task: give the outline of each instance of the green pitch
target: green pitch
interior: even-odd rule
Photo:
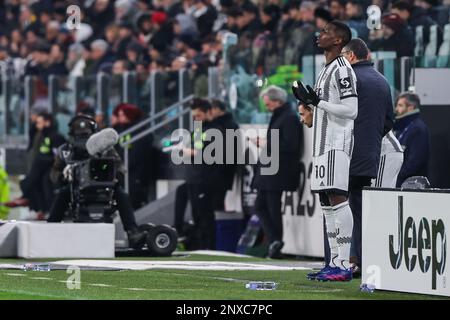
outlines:
[[[70,275],[63,271],[44,272],[13,270],[0,270],[0,299],[81,299],[85,300],[96,299],[131,299],[184,300],[203,299],[207,300],[224,299],[253,299],[276,300],[314,299],[318,300],[337,299],[444,299],[441,297],[380,291],[371,294],[359,292],[360,278],[346,283],[324,283],[306,280],[305,276],[310,271],[219,271],[175,270],[162,269],[145,271],[81,271],[79,289],[68,289],[67,280]],[[187,257],[172,257],[163,260],[227,261],[252,262],[268,262],[262,259],[192,255]],[[278,283],[277,291],[251,291],[244,288],[247,281],[274,281]],[[20,260],[0,260],[0,263],[20,263]],[[146,258],[134,258],[139,261]]]

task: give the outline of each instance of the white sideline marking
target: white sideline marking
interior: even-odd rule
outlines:
[[[24,277],[27,275],[23,274],[11,273],[6,273],[6,275],[18,277]]]
[[[343,289],[327,289],[323,290],[319,289],[317,290],[311,289],[313,290],[301,290],[302,293],[334,293],[343,291]]]
[[[144,291],[147,289],[141,288],[123,288],[124,290],[137,291]]]
[[[29,279],[42,280],[54,280],[52,278],[44,277],[32,277]]]
[[[99,284],[101,283],[97,284],[96,283],[92,284],[86,284],[90,286],[103,287],[112,287],[112,285],[104,284]]]
[[[234,257],[251,258],[256,258],[253,256],[242,254],[234,253],[226,251],[212,250],[196,250],[192,251],[175,251],[172,256],[176,256],[179,255],[184,256],[188,254],[196,254],[201,255],[218,256]]]
[[[105,267],[129,270],[140,270],[163,269],[203,270],[218,270],[223,271],[246,270],[257,270],[266,271],[270,270],[279,271],[302,270],[310,270],[310,268],[288,265],[290,266],[284,266],[265,264],[246,263],[236,262],[210,261],[157,261],[113,260],[63,260],[61,261],[52,262],[53,265],[74,265],[80,267]]]

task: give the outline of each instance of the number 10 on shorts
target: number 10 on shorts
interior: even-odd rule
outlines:
[[[323,165],[315,165],[315,175],[316,179],[323,179],[325,176],[325,166]]]

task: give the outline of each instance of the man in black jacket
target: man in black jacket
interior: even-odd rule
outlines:
[[[211,105],[208,100],[196,98],[191,101],[192,116],[194,121],[194,129],[191,135],[190,145],[183,148],[183,155],[186,159],[190,158],[189,165],[186,166],[185,180],[187,185],[188,198],[191,204],[194,223],[194,245],[195,249],[204,249],[215,250],[216,246],[215,219],[214,211],[212,201],[213,192],[211,187],[218,181],[214,176],[214,170],[216,166],[212,164],[206,164],[203,158],[203,151],[208,144],[206,131],[212,127],[211,122]]]
[[[368,60],[369,50],[365,42],[358,38],[354,38],[342,50],[343,56],[349,61],[353,68],[357,78],[358,110],[358,114],[354,124],[354,144],[350,167],[349,192],[349,200],[354,219],[351,249],[351,256],[353,261],[360,267],[361,267],[362,189],[366,186],[371,186],[371,179],[376,178],[377,174],[381,148],[381,142],[384,135],[384,129],[387,110],[392,109],[392,99],[389,85],[385,77],[381,74],[373,67],[373,63]]]
[[[238,130],[239,128],[238,124],[234,121],[232,114],[226,111],[226,106],[224,102],[220,100],[213,99],[211,102],[211,118],[212,116],[211,126],[216,129],[220,130],[223,136],[223,164],[217,164],[214,169],[217,177],[216,182],[213,186],[213,195],[212,197],[213,207],[215,211],[224,211],[224,201],[227,190],[231,190],[237,166],[237,141],[226,141],[226,130]],[[227,146],[233,146],[234,160],[231,164],[227,163]]]
[[[263,100],[269,111],[273,113],[268,129],[266,142],[258,143],[259,146],[263,146],[266,150],[262,150],[262,154],[267,154],[270,159],[278,162],[278,169],[276,173],[271,175],[264,174],[264,169],[274,164],[265,165],[259,160],[256,166],[253,186],[258,192],[255,204],[255,210],[260,218],[263,229],[270,243],[268,254],[268,258],[279,258],[284,244],[282,240],[283,236],[281,205],[281,199],[283,191],[293,191],[298,188],[299,182],[301,147],[301,138],[302,134],[300,122],[297,114],[290,106],[287,102],[287,93],[283,89],[276,86],[270,86],[260,93]],[[273,141],[273,133],[278,129],[278,141]]]

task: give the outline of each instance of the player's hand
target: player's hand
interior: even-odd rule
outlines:
[[[308,85],[307,84],[306,88],[309,94],[309,97],[308,97],[312,102],[311,104],[315,106],[319,105],[320,99],[316,93],[313,88]]]
[[[294,81],[293,85],[292,86],[292,90],[295,97],[303,104],[307,106],[317,106],[320,101],[320,100],[316,93],[315,92],[309,85],[305,88],[305,86],[299,81]]]
[[[297,81],[294,81],[292,87],[292,91],[297,100],[298,100],[303,104],[307,104],[306,98],[308,94],[308,93],[301,82]]]

